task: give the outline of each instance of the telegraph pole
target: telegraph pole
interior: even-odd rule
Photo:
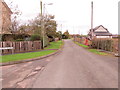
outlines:
[[[40,10],[41,14],[41,25],[42,37],[42,47],[44,50],[44,22],[43,9],[43,5],[42,0],[40,0],[40,6],[41,12]]]
[[[61,32],[62,34],[62,23],[61,25]],[[61,39],[62,39],[62,35],[61,34]]]
[[[92,37],[93,35],[93,0],[91,3],[91,27]]]
[[[91,29],[93,29],[93,0],[91,3]]]
[[[42,0],[40,2],[40,6],[41,12],[40,10],[41,14],[41,18],[42,16]]]
[[[45,11],[45,6],[46,4],[44,4],[43,5],[42,0],[40,0],[40,6],[41,12],[40,10],[41,14],[41,27],[43,42],[42,40],[43,45],[43,49],[44,49],[45,43],[45,23],[44,19]],[[52,5],[54,3],[50,3],[48,4],[46,5]]]

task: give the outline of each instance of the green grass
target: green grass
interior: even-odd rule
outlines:
[[[58,50],[46,50],[49,49],[59,49],[63,43],[62,41],[59,41],[55,42],[51,42],[49,46],[46,48],[45,47],[45,51],[35,52],[24,53],[18,54],[6,55],[0,56],[0,58],[3,58],[1,59],[0,59],[0,63],[2,63],[14,61],[18,61],[22,60],[35,58],[38,57],[47,55],[57,51]]]
[[[87,50],[93,53],[100,55],[109,55],[107,53],[101,52],[96,49],[89,49],[89,47],[85,45],[81,44],[77,42],[73,42],[80,46],[86,48],[87,48]]]
[[[107,53],[97,51],[96,49],[89,49],[87,50],[96,54],[103,55],[107,55]]]
[[[3,63],[13,61],[18,61],[28,59],[34,58],[46,55],[50,54],[56,51],[57,50],[49,50],[47,51],[34,52],[28,53],[24,53],[18,54],[8,55],[0,56],[0,59],[2,56],[2,59],[0,61],[1,62]]]
[[[63,43],[62,41],[59,41],[55,42],[50,42],[50,45],[44,49],[59,49]]]
[[[88,46],[81,44],[77,42],[75,42],[76,44],[82,47],[87,48],[88,48]]]

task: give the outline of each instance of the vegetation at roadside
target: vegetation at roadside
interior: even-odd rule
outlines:
[[[18,54],[8,55],[0,56],[2,57],[2,61],[1,59],[0,62],[4,62],[2,63],[13,61],[18,61],[28,59],[34,58],[46,55],[50,54],[56,51],[57,50],[50,50],[48,51],[44,51],[36,52],[24,53]]]
[[[83,44],[81,44],[77,42],[75,42],[76,44],[82,47],[87,48],[89,47]]]
[[[65,39],[69,39],[70,37],[70,35],[67,29],[66,32],[63,33],[62,38]]]
[[[61,39],[60,41],[54,42],[50,42],[50,45],[44,49],[59,49],[63,43]]]
[[[58,50],[45,50],[43,51],[36,52],[22,53],[18,54],[6,55],[0,56],[0,58],[2,58],[0,61],[2,63],[14,61],[18,61],[28,59],[30,59],[43,56],[56,52]],[[62,41],[59,41],[55,42],[51,42],[49,46],[46,48],[44,49],[59,49],[63,43]]]
[[[89,50],[89,46],[84,45],[77,42],[73,42],[80,46],[84,48],[88,49],[88,51],[92,52],[93,53],[101,55],[109,55],[107,53],[101,52],[96,49],[90,49]]]
[[[103,55],[107,55],[107,53],[101,52],[96,49],[89,49],[87,50],[96,54]]]

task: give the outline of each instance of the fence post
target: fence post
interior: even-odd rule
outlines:
[[[12,54],[14,54],[14,47],[12,50]],[[13,42],[11,42],[11,47],[13,47]]]

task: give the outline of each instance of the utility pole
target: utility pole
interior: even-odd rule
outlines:
[[[42,0],[40,2],[40,6],[41,12],[40,10],[41,14],[41,18],[42,16]]]
[[[92,37],[93,35],[93,0],[91,3],[91,27]]]
[[[78,34],[80,35],[80,30],[78,30]]]
[[[62,23],[61,25],[61,33],[62,31]]]
[[[73,28],[73,36],[75,42],[75,38],[74,29],[74,25]]]
[[[44,16],[45,12],[45,6],[46,4],[44,4],[43,5],[42,0],[40,0],[40,6],[41,12],[40,10],[41,14],[41,27],[43,42],[42,40],[43,45],[43,49],[44,49],[45,43],[45,25],[44,18],[45,14]],[[49,4],[46,5],[51,5],[54,3],[49,3]]]
[[[43,11],[43,7],[42,0],[40,0],[40,6],[41,12],[40,10],[41,14],[41,25],[42,37],[42,47],[44,50],[44,20]]]
[[[93,0],[91,3],[91,29],[93,29]]]
[[[62,34],[62,23],[61,25],[61,32]],[[61,34],[61,39],[62,39],[62,35]]]

